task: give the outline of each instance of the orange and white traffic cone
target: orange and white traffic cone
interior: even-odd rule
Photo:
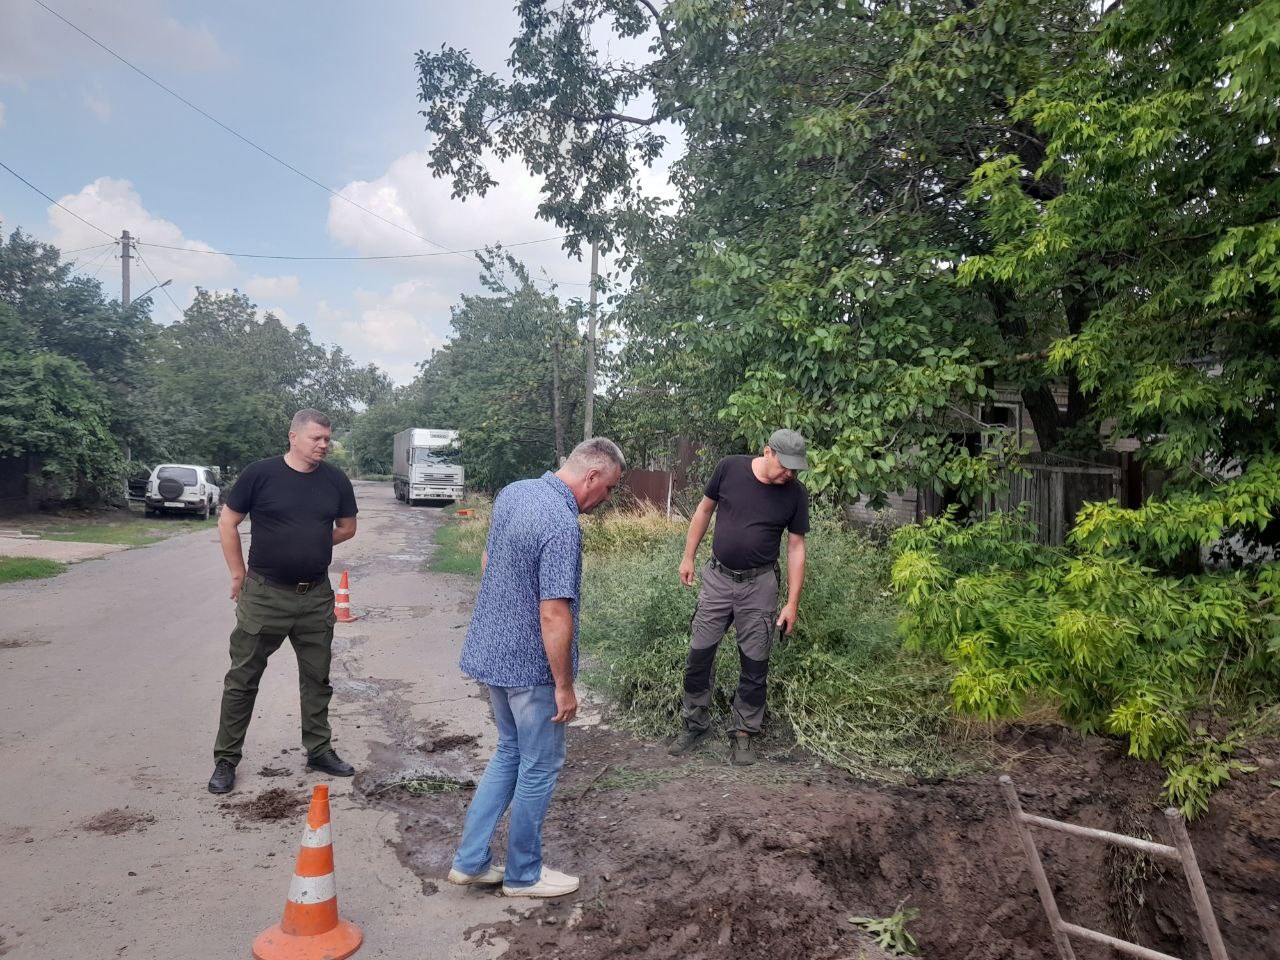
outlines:
[[[353,622],[359,619],[352,615],[349,590],[348,571],[344,570],[341,576],[339,586],[335,593],[335,614],[337,622]]]
[[[339,919],[331,837],[328,786],[321,783],[314,788],[300,850],[281,922],[260,934],[253,943],[252,952],[255,960],[343,960],[356,952],[362,944],[363,936],[358,926]]]

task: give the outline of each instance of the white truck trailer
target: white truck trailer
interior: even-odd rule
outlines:
[[[411,505],[419,500],[456,501],[464,496],[464,472],[457,446],[458,432],[453,430],[412,428],[393,435],[393,484],[396,498]]]

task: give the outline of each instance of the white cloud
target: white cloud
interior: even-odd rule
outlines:
[[[229,58],[207,26],[181,22],[170,11],[170,0],[132,0],[124,4],[105,5],[93,0],[62,0],[55,6],[62,15],[126,59],[142,64],[161,64],[186,71],[217,70],[229,64]],[[0,82],[22,84],[37,76],[63,76],[76,69],[95,71],[109,64],[115,69],[127,69],[38,4],[5,2],[0,33]]]
[[[277,298],[297,296],[301,291],[299,277],[291,275],[287,276],[265,277],[256,275],[246,281],[244,289],[253,298]]]
[[[83,101],[86,108],[97,118],[99,122],[105,124],[110,121],[112,114],[112,104],[98,82],[92,91],[86,90],[83,94]]]
[[[356,320],[344,311],[333,311],[322,303],[317,316],[327,320],[338,319],[342,347],[355,356],[372,356],[382,367],[412,365],[428,357],[432,351],[443,346],[448,332],[450,298],[441,294],[428,281],[414,280],[396,284],[387,295],[359,289],[354,295],[360,316]]]
[[[391,222],[387,223],[340,199],[330,199],[328,228],[331,238],[368,256],[392,253],[438,253],[440,249],[403,232],[409,230],[449,249],[480,248],[498,241],[509,245],[556,236],[557,227],[536,218],[540,182],[515,161],[491,164],[491,171],[501,184],[482,198],[452,199],[450,181],[431,176],[426,152],[413,152],[393,160],[385,174],[371,181],[352,181],[339,193]],[[529,266],[536,277],[544,272],[552,278],[586,282],[587,267],[569,259],[556,240],[511,248],[511,252]],[[477,277],[481,266],[467,255],[441,255],[402,262],[417,274],[454,279]]]
[[[5,125],[5,104],[0,100],[0,128],[3,128]]]
[[[133,290],[138,293],[158,279],[209,286],[211,280],[224,277],[234,269],[233,261],[206,243],[187,237],[175,223],[150,214],[130,181],[101,177],[72,194],[59,198],[60,205],[117,237],[123,228],[141,243],[138,250],[142,259],[132,263]],[[107,242],[105,236],[57,206],[49,206],[48,217],[54,244],[65,251]],[[186,253],[162,247],[181,247],[205,253]]]
[[[404,362],[400,363],[379,363],[378,365],[392,380],[396,385],[406,385],[412,382],[418,375],[418,364],[414,362]]]

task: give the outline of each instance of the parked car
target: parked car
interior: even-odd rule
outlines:
[[[221,495],[216,473],[209,467],[186,464],[161,464],[154,468],[146,486],[144,513],[149,516],[167,512],[193,513],[205,518],[216,515]]]

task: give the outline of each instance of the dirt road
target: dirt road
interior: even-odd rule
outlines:
[[[302,801],[320,776],[302,771],[295,659],[287,644],[275,655],[263,684],[235,794],[218,799],[205,791],[233,611],[215,532],[204,531],[77,565],[54,580],[0,586],[0,863],[0,954],[8,958],[246,958],[254,935],[279,919],[301,833],[301,812],[264,822],[223,805],[248,801],[275,787]],[[424,882],[397,859],[398,821],[352,792],[373,789],[368,772],[390,779],[433,769],[418,746],[440,744],[448,732],[487,736],[485,705],[455,668],[473,586],[464,579],[421,573],[441,511],[398,504],[386,484],[358,484],[360,534],[336,550],[334,570],[351,570],[353,606],[367,618],[337,628],[332,723],[339,752],[367,774],[362,779],[332,781],[339,900],[343,915],[363,926],[367,942],[360,956],[402,958],[492,955],[464,941],[465,929],[505,918],[511,902],[490,897],[424,896]]]

